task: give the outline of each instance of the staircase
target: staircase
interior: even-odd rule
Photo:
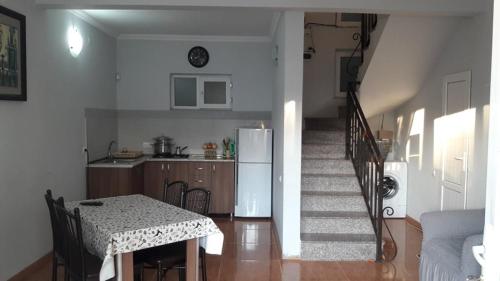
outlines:
[[[329,118],[306,118],[306,129],[303,133],[302,156],[302,180],[301,187],[302,191],[301,210],[301,237],[302,243],[301,256],[302,260],[374,260],[376,256],[376,237],[374,231],[351,160],[345,160],[345,120]]]
[[[370,260],[383,261],[382,244],[383,201],[382,197],[383,187],[382,183],[384,162],[359,102],[356,92],[359,81],[352,81],[346,99],[346,106],[338,110],[340,118],[306,118],[302,141],[301,226],[301,259],[306,260],[327,260],[331,261],[362,260]],[[363,14],[362,19],[360,39],[353,56],[359,51],[363,63],[365,50],[370,46],[371,34],[377,25],[377,15]]]

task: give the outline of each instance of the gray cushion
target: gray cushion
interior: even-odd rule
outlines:
[[[478,210],[468,210],[452,211],[434,212],[424,213],[421,217],[421,223],[423,230],[423,242],[436,238],[461,237],[465,237],[483,232],[484,226],[484,209],[480,209]]]
[[[472,247],[475,246],[482,245],[483,241],[483,234],[476,234],[478,235],[473,235],[466,238],[463,244],[461,258],[461,268],[462,272],[466,277],[471,276],[476,276],[474,277],[480,276],[481,272],[481,268],[479,264],[475,259],[472,252]]]
[[[439,261],[446,268],[453,272],[457,273],[461,272],[461,263],[462,247],[464,242],[464,238],[435,238],[428,241],[423,245],[422,249],[422,253],[430,257],[434,260]]]

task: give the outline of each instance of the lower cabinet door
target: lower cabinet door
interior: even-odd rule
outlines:
[[[132,168],[108,168],[94,167],[88,168],[88,191],[87,198],[92,199],[135,194],[139,194],[143,192],[143,168],[141,164]]]
[[[234,172],[234,163],[230,162],[222,162],[218,163],[212,163],[211,190],[211,205],[208,213],[225,214],[234,213],[234,179],[235,181]]]
[[[168,162],[167,164],[166,162],[168,174],[167,175],[167,182],[170,183],[176,181],[185,181],[183,182],[189,183],[189,163],[185,162]]]
[[[144,195],[151,197],[158,200],[162,200],[163,196],[163,192],[165,180],[166,170],[166,164],[163,162],[146,162],[144,168]]]
[[[114,195],[112,194],[118,193],[118,188],[117,184],[119,180],[119,177],[117,169],[109,168],[91,167],[93,168],[87,168],[88,172],[87,185],[88,185],[87,196],[88,199],[92,199],[110,197]]]

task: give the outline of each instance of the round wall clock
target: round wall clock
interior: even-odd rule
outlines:
[[[209,55],[208,51],[204,48],[200,46],[196,46],[192,48],[191,48],[188,54],[188,60],[191,65],[198,68],[204,67],[208,62],[209,60]]]

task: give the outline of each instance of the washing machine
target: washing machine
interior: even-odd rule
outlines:
[[[384,217],[389,218],[406,218],[407,200],[407,162],[384,162],[383,197]]]

